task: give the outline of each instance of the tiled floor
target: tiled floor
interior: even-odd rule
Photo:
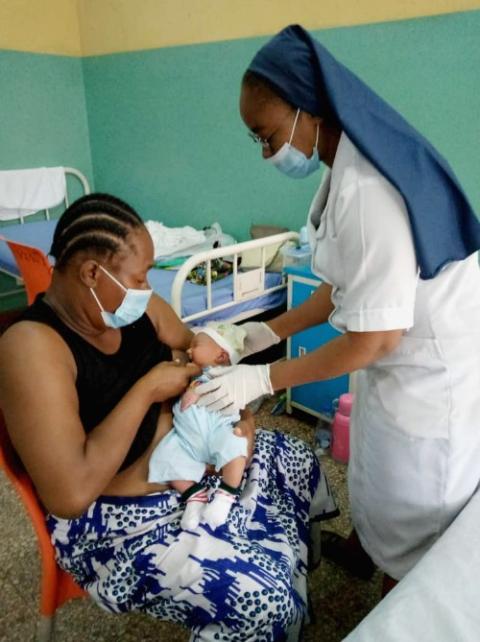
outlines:
[[[39,590],[39,563],[33,532],[16,495],[1,472],[0,475],[0,642],[28,642],[34,638]],[[310,577],[310,592],[316,621],[305,630],[304,642],[336,642],[341,640],[366,614],[379,601],[380,579],[378,572],[369,583],[354,579],[326,561]],[[117,642],[150,641],[187,642],[188,632],[179,627],[136,614],[123,616],[111,615],[101,610],[90,599],[79,599],[66,605],[57,613],[55,642]],[[345,475],[345,467],[324,456],[322,463],[336,494],[342,515],[327,524],[327,528],[346,535],[350,530]],[[287,416],[273,417],[269,414],[272,403],[265,403],[257,417],[257,426],[281,429],[312,443],[313,427],[308,423]]]

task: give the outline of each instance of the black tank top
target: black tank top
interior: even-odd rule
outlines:
[[[134,384],[155,365],[162,361],[172,360],[171,348],[159,341],[154,326],[146,313],[135,323],[121,328],[121,345],[116,353],[109,355],[103,353],[86,341],[62,322],[50,306],[44,302],[42,293],[35,301],[20,317],[17,321],[31,321],[43,323],[54,329],[63,339],[73,354],[77,369],[76,387],[79,399],[80,419],[87,434],[105,418]],[[119,472],[125,469],[137,460],[147,449],[155,435],[161,403],[154,403],[150,407],[143,419]]]

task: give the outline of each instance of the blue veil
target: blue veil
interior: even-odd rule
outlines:
[[[421,134],[356,76],[332,56],[324,47],[299,25],[291,25],[283,30],[262,47],[251,62],[249,69],[270,83],[279,95],[295,107],[312,114],[336,121],[362,153],[401,193],[407,206],[421,278],[426,279],[433,278],[447,263],[465,258],[480,248],[480,224],[459,183],[448,163]]]

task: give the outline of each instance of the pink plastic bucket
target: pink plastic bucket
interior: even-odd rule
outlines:
[[[339,413],[346,416],[350,416],[354,399],[354,395],[350,393],[344,393],[339,397],[338,408]]]
[[[337,412],[335,415],[332,427],[332,438],[331,455],[336,460],[343,463],[347,463],[349,458],[349,425],[350,421],[349,417]]]

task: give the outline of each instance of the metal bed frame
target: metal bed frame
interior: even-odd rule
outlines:
[[[180,268],[172,284],[171,297],[171,305],[179,317],[185,322],[190,322],[198,320],[215,312],[232,307],[243,301],[250,300],[286,288],[286,279],[282,275],[282,283],[265,289],[266,253],[266,248],[271,245],[280,244],[290,241],[297,241],[299,236],[297,232],[291,231],[262,238],[238,243],[233,245],[217,248],[191,256]],[[186,278],[193,268],[204,262],[206,263],[207,306],[205,310],[181,318],[181,311],[182,291]],[[233,256],[233,300],[213,307],[212,298],[211,262],[215,259]],[[239,257],[244,251],[261,248],[261,259],[259,267],[250,269],[243,272],[239,270]],[[231,322],[239,321],[256,315],[262,312],[264,308],[255,308],[240,313],[229,318]]]
[[[91,190],[87,178],[77,169],[70,167],[64,167],[65,176],[72,175],[81,183],[84,195],[89,194]],[[0,272],[14,279],[18,287],[23,284],[23,280],[19,275],[4,268],[0,268]],[[23,292],[23,288],[20,288],[16,288],[5,292],[0,292],[0,298],[4,298],[10,296],[21,293]],[[68,183],[67,185],[64,202],[66,207],[70,205],[68,190]],[[48,208],[43,211],[46,220],[50,220],[50,212]],[[29,224],[24,222],[25,216],[20,216],[18,219],[20,225]],[[0,231],[7,230],[9,226],[1,226]]]
[[[243,242],[224,247],[216,248],[193,255],[181,266],[176,275],[172,285],[170,302],[177,315],[185,322],[192,323],[221,310],[231,308],[243,301],[252,300],[258,297],[286,288],[286,280],[283,276],[281,284],[265,288],[266,256],[266,248],[272,245],[298,240],[298,232],[287,232],[267,237]],[[191,270],[202,263],[206,263],[206,309],[199,312],[182,317],[182,292],[185,281]],[[233,300],[219,305],[213,306],[211,263],[213,259],[228,257],[233,257]],[[261,249],[260,266],[241,272],[239,259],[242,252],[253,249]],[[89,194],[91,190],[87,178],[77,169],[70,167],[64,167],[65,174],[73,176],[80,182],[84,194]],[[229,321],[239,321],[257,315],[266,309],[259,307],[241,312],[232,316]],[[20,285],[24,282],[18,274],[1,268],[0,271],[16,280],[16,285]],[[23,288],[17,288],[0,294],[0,298],[23,292]],[[65,207],[69,206],[68,185],[65,200]],[[46,220],[50,220],[50,213],[47,208],[44,213]],[[18,218],[21,225],[26,224],[23,217]],[[4,226],[4,231],[8,230],[8,226]]]

